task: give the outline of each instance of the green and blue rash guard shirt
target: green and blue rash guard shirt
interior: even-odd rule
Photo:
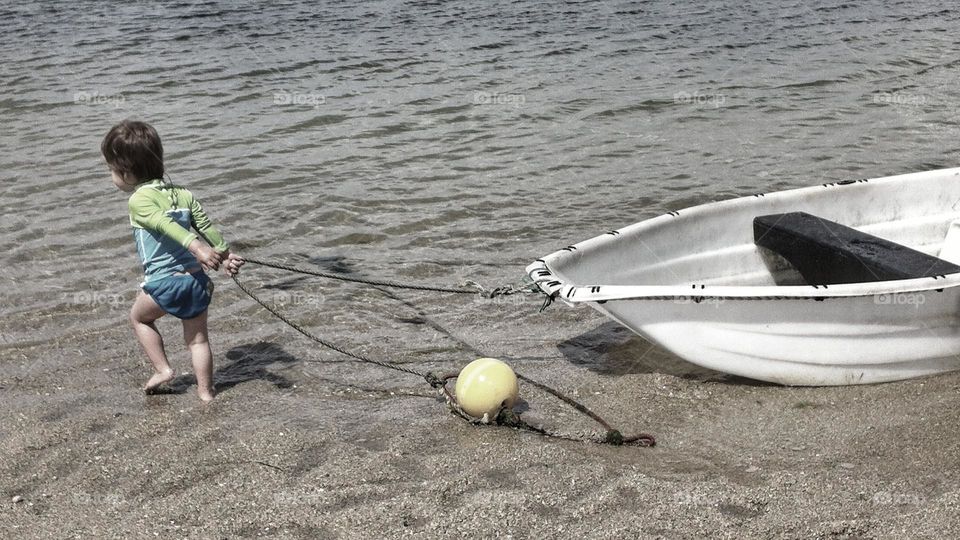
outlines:
[[[129,199],[128,204],[131,224],[134,228],[134,233],[138,254],[144,268],[144,283],[201,266],[188,248],[191,242],[201,236],[219,253],[229,248],[219,232],[212,224],[199,203],[188,189],[165,183],[162,178],[139,184]]]

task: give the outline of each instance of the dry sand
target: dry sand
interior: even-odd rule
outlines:
[[[356,334],[348,341],[374,357],[412,357],[418,369],[449,369],[473,359],[467,350],[440,334],[455,335],[486,353],[512,357],[518,370],[576,396],[626,432],[645,430],[658,436],[657,448],[616,447],[552,439],[503,428],[473,426],[450,414],[422,380],[337,358],[281,326],[223,283],[221,305],[241,306],[212,315],[220,395],[212,405],[201,406],[186,376],[167,395],[145,396],[138,391],[149,370],[123,321],[124,307],[108,306],[96,314],[117,323],[2,344],[0,430],[0,536],[7,538],[544,538],[960,538],[960,374],[860,388],[783,388],[698,370],[586,311],[555,307],[538,316],[534,304],[484,306],[450,303],[418,311],[419,297],[405,307],[415,313],[389,328]],[[596,427],[543,394],[524,387],[529,416],[570,435]],[[1,322],[3,328],[54,328],[62,315],[35,311]],[[171,357],[184,369],[188,366],[172,320],[163,325]]]

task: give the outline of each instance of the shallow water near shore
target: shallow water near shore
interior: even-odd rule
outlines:
[[[227,2],[87,3],[0,6],[0,211],[1,303],[0,312],[0,530],[15,536],[357,537],[543,536],[932,537],[958,532],[958,375],[863,388],[796,389],[757,384],[692,367],[589,311],[555,306],[538,315],[539,301],[479,299],[384,291],[247,266],[244,278],[268,300],[320,335],[370,357],[408,362],[418,370],[454,371],[480,354],[507,358],[522,372],[570,393],[626,432],[653,431],[660,443],[656,449],[610,448],[544,439],[503,429],[476,429],[451,416],[422,381],[354,363],[318,347],[267,314],[220,275],[211,320],[220,396],[210,408],[197,404],[177,321],[161,322],[170,355],[181,372],[170,394],[145,397],[137,390],[150,372],[124,320],[140,277],[123,194],[113,189],[97,148],[110,125],[129,116],[153,122],[163,137],[169,177],[193,190],[237,251],[259,258],[385,279],[454,285],[469,279],[491,286],[519,281],[525,264],[560,247],[652,216],[711,200],[828,182],[956,166],[960,155],[957,11],[935,2],[758,2],[746,7],[665,2],[455,2],[278,3],[256,8]],[[538,392],[529,391],[527,415],[567,434],[589,434],[596,426]]]

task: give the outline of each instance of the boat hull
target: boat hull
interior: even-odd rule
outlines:
[[[844,385],[877,383],[920,377],[960,369],[960,327],[957,288],[950,291],[846,298],[787,300],[703,299],[698,302],[690,299],[650,301],[622,300],[592,306],[643,337],[664,347],[687,361],[710,369],[755,379],[787,385]]]
[[[752,218],[759,215],[803,210],[936,256],[947,250],[945,235],[960,222],[960,168],[831,184],[712,203],[659,216],[559,250],[530,265],[527,270],[543,292],[570,305],[584,303],[691,363],[726,373],[788,385],[842,385],[877,383],[925,376],[960,369],[960,273],[913,279],[822,286],[807,285],[792,275],[789,266],[753,244]]]

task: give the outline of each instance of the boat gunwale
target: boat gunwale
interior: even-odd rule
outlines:
[[[727,300],[822,300],[830,298],[848,298],[915,293],[940,293],[960,285],[960,272],[930,277],[828,285],[753,285],[723,286],[694,283],[679,285],[607,285],[601,284],[577,285],[560,278],[550,268],[550,262],[569,255],[581,248],[614,241],[622,234],[640,232],[679,217],[688,217],[734,205],[743,205],[758,197],[787,197],[801,195],[824,189],[845,189],[870,183],[875,185],[931,176],[960,175],[960,167],[866,179],[840,181],[710,202],[646,219],[552,252],[526,267],[526,272],[544,293],[558,298],[569,304],[623,300],[690,300],[697,302],[708,299]]]

